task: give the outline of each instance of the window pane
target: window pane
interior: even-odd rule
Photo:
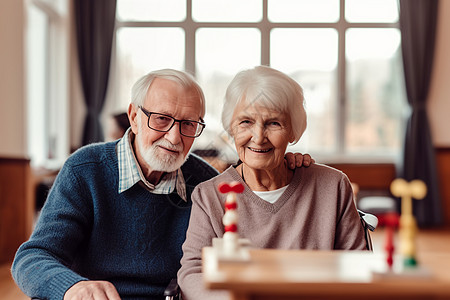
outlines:
[[[333,29],[274,29],[271,33],[270,58],[272,67],[286,73],[298,81],[304,90],[308,120],[307,130],[295,146],[291,146],[290,150],[306,151],[315,153],[332,152],[336,150],[337,107],[336,109],[337,97],[336,77],[338,41],[337,32]]]
[[[202,22],[259,22],[262,18],[262,0],[248,0],[244,1],[238,0],[192,0],[192,16],[195,21]]]
[[[119,20],[124,21],[183,21],[186,17],[186,0],[163,0],[165,1],[157,0],[117,0],[117,16]]]
[[[195,147],[208,148],[217,148],[224,151],[222,159],[231,161],[236,158],[234,146],[226,143],[227,135],[223,129],[221,121],[221,115],[223,100],[227,86],[237,72],[261,64],[261,50],[260,50],[261,38],[259,30],[254,29],[238,28],[222,29],[224,28],[202,28],[197,31],[196,36],[196,76],[204,90],[207,105],[205,121],[207,125],[204,132],[201,137],[197,139]]]
[[[313,0],[315,1],[307,0],[268,0],[268,17],[271,22],[311,22],[315,23],[320,22],[337,22],[339,19],[339,0]]]
[[[27,119],[28,127],[28,153],[33,164],[38,166],[44,164],[49,157],[49,150],[50,142],[48,139],[48,124],[47,120],[50,118],[51,112],[48,108],[48,104],[47,100],[49,96],[48,85],[48,73],[49,71],[47,54],[49,50],[48,44],[49,40],[48,32],[49,28],[48,18],[42,11],[31,5],[27,9],[28,14],[27,33],[27,43],[28,47],[26,52],[27,58],[27,91],[28,115]]]
[[[398,22],[398,11],[397,0],[345,0],[345,16],[347,21],[352,22]]]
[[[398,29],[352,29],[347,31],[346,38],[347,72],[347,96],[346,145],[349,152],[357,154],[370,154],[376,153],[395,154],[400,152],[402,141],[402,124],[405,98],[403,86],[403,79],[400,54],[400,33]]]
[[[130,101],[131,88],[135,81],[140,77],[151,71],[166,68],[172,68],[180,70],[184,70],[184,55],[185,51],[184,40],[184,31],[179,28],[122,28],[117,31],[117,62],[116,89],[118,104],[121,109],[126,109]]]

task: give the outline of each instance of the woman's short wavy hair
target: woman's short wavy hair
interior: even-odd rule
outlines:
[[[293,144],[297,143],[306,129],[307,119],[304,103],[303,89],[297,82],[282,72],[266,66],[257,66],[257,67],[239,72],[234,78],[229,85],[226,92],[222,113],[222,123],[225,130],[232,136],[231,127],[232,119],[236,106],[244,101],[249,105],[257,104],[289,114],[294,137]]]
[[[194,88],[198,93],[200,100],[202,109],[200,113],[200,117],[204,118],[205,112],[205,97],[203,92],[200,86],[192,75],[188,74],[188,73],[172,69],[162,69],[153,71],[143,76],[135,82],[132,88],[131,97],[131,102],[136,105],[143,105],[145,101],[147,93],[154,79],[158,78],[170,80],[179,84],[186,89]]]

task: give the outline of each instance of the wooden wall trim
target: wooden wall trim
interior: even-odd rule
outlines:
[[[17,249],[29,236],[33,227],[34,213],[34,193],[32,189],[32,175],[29,160],[25,159],[11,158],[0,158],[0,263],[11,262]]]
[[[394,164],[384,163],[386,164],[379,164],[375,163],[371,164],[368,163],[364,164],[348,164],[350,163],[342,164],[338,163],[328,164],[328,165],[340,170],[346,174],[349,178],[351,182],[358,184],[360,189],[375,190],[383,190],[388,192],[391,183],[396,177],[396,168]]]
[[[7,157],[0,157],[0,164],[29,164],[30,162],[30,160],[25,158]]]
[[[438,171],[438,175],[440,188],[441,198],[445,223],[446,227],[450,227],[450,147],[440,147],[436,149],[436,162]]]

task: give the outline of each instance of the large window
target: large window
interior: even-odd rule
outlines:
[[[403,106],[405,101],[400,51],[400,32],[398,28],[398,9],[396,0],[174,0],[167,1],[118,0],[115,58],[111,96],[116,110],[125,110],[130,100],[130,93],[133,82],[149,71],[162,68],[174,68],[188,71],[194,74],[204,89],[207,100],[206,128],[203,134],[194,144],[194,148],[215,148],[220,150],[222,158],[232,161],[236,158],[233,147],[222,128],[220,120],[223,99],[227,85],[238,71],[258,65],[269,65],[290,75],[304,88],[308,118],[308,127],[300,141],[288,150],[306,152],[323,161],[339,159],[358,160],[391,160],[401,153],[403,130]]]
[[[58,168],[67,157],[69,153],[68,85],[68,38],[69,34],[68,19],[68,0],[31,0],[26,2],[26,11],[27,15],[26,30],[27,106],[27,136],[28,154],[33,166],[44,166],[48,168]]]

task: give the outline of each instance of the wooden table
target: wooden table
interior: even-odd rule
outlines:
[[[250,262],[225,262],[217,260],[213,248],[203,248],[203,268],[205,285],[211,289],[224,289],[230,291],[234,300],[267,299],[372,299],[450,299],[450,253],[427,253],[417,257],[421,267],[421,272],[416,271],[408,275],[398,275],[402,267],[401,258],[395,257],[396,261],[393,272],[385,276],[386,267],[384,254],[361,251],[314,251],[272,250],[266,249],[250,250]]]

